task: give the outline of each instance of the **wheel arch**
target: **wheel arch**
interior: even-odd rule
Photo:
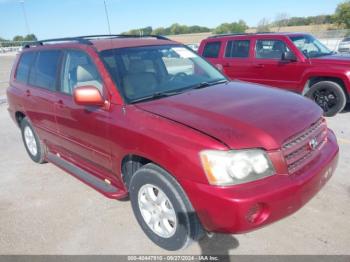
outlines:
[[[26,117],[25,113],[24,113],[21,111],[16,111],[15,114],[15,119],[18,126],[20,127],[21,121]]]
[[[349,93],[347,90],[346,82],[342,77],[336,76],[309,76],[309,77],[306,81],[302,94],[302,95],[306,95],[312,86],[320,82],[325,81],[329,81],[334,82],[340,85],[344,92],[348,101],[349,101]]]
[[[163,168],[162,166],[150,159],[145,157],[138,154],[126,154],[122,159],[120,168],[122,181],[127,189],[129,188],[129,184],[132,177],[138,169],[139,169],[143,166],[150,163],[153,163]]]

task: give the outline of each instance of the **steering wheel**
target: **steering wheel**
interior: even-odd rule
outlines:
[[[180,73],[177,73],[170,78],[170,81],[172,81],[176,79],[177,78],[182,78],[187,76],[187,74],[183,72],[178,72]]]

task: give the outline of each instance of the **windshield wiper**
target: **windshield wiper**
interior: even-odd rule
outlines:
[[[171,91],[157,92],[149,96],[144,97],[132,100],[130,103],[135,103],[148,101],[162,98],[172,96],[183,93],[189,90],[195,89],[199,89],[223,83],[227,83],[229,81],[225,79],[223,79],[221,80],[214,81],[208,82],[202,82],[196,85],[192,86],[188,88],[184,88],[179,90]]]
[[[215,85],[219,84],[226,83],[229,81],[225,79],[221,80],[208,82],[202,82],[198,84],[191,87],[191,89],[200,89]]]
[[[146,101],[153,100],[157,99],[171,96],[179,94],[183,92],[184,91],[166,91],[162,92],[157,92],[149,96],[144,97],[132,100],[131,103],[145,102]]]

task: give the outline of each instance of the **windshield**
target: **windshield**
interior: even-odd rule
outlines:
[[[159,98],[169,95],[174,95],[194,88],[205,87],[223,81],[228,81],[223,75],[211,65],[195,53],[183,46],[178,45],[155,46],[117,49],[102,51],[100,54],[117,86],[128,103],[138,102],[140,101]]]
[[[318,57],[327,55],[331,55],[333,52],[331,51],[318,40],[312,36],[310,35],[302,35],[300,36],[294,36],[290,37],[290,38],[301,52],[307,57],[310,58]]]

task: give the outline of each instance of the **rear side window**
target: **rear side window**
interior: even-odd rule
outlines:
[[[228,41],[225,53],[225,57],[230,58],[248,58],[249,56],[250,44],[250,40],[231,40],[233,41]]]
[[[28,79],[30,68],[33,64],[35,56],[35,53],[33,52],[25,52],[27,53],[23,53],[20,59],[17,69],[15,78],[17,82],[25,83],[26,84]]]
[[[203,52],[203,57],[210,58],[217,58],[219,54],[221,46],[221,42],[208,42],[205,46]]]
[[[30,73],[29,80],[30,85],[39,87],[50,90],[56,90],[56,79],[59,62],[62,52],[58,50],[53,50],[51,51],[42,51],[38,52],[36,59],[35,64]]]

